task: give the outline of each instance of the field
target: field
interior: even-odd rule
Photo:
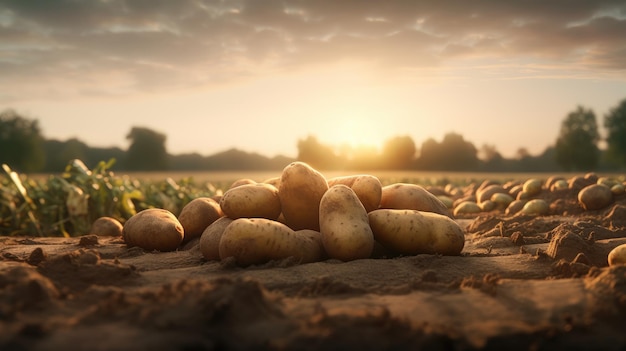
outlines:
[[[0,340],[1,350],[56,350],[60,349],[141,350],[156,349],[179,350],[341,350],[350,349],[373,350],[417,349],[440,350],[541,350],[570,349],[626,350],[626,265],[607,266],[607,253],[626,241],[626,195],[615,195],[610,205],[596,210],[584,210],[577,201],[578,188],[546,190],[535,196],[550,203],[550,212],[542,215],[508,214],[502,209],[456,216],[455,220],[465,231],[465,245],[460,256],[380,254],[348,262],[332,259],[302,264],[290,258],[244,267],[232,260],[208,261],[200,253],[197,241],[192,241],[171,252],[146,251],[136,247],[128,247],[122,238],[90,235],[58,237],[16,235],[0,237]],[[537,177],[547,179],[546,174],[521,174],[387,173],[359,172],[376,174],[383,183],[410,182],[429,187],[454,183],[469,193],[487,178],[501,184]],[[191,177],[195,185],[211,182],[217,192],[235,179],[250,178],[260,182],[280,174],[272,173],[238,173],[130,174],[129,178],[158,184],[168,176],[184,188]],[[346,174],[325,173],[326,178]],[[575,175],[562,174],[568,180]]]

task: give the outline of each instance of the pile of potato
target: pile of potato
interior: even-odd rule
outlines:
[[[221,197],[196,199],[188,203],[177,217],[164,209],[146,209],[128,219],[123,228],[123,237],[128,246],[136,246],[149,250],[169,251],[177,249],[183,243],[199,237],[200,252],[208,260],[220,260],[232,257],[239,264],[244,266],[292,257],[303,263],[320,261],[329,258],[347,261],[374,257],[377,253],[394,254],[429,254],[460,255],[465,243],[464,231],[453,219],[447,206],[432,193],[415,184],[398,183],[383,187],[377,177],[365,174],[327,179],[319,172],[303,162],[293,162],[284,168],[280,176],[260,183],[244,180],[232,185]]]

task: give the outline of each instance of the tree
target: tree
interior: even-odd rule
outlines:
[[[478,164],[479,161],[477,156],[478,152],[476,148],[471,142],[465,141],[462,135],[455,133],[447,133],[440,144],[431,138],[427,140],[422,144],[420,156],[417,163],[419,168],[427,170],[460,171],[474,170]]]
[[[616,160],[626,166],[626,98],[620,102],[618,106],[610,110],[609,113],[605,116],[604,125],[607,130],[608,134],[606,139],[607,143],[609,157],[614,160]]]
[[[15,111],[11,109],[7,109],[0,113],[0,163],[5,163],[16,170],[23,172],[37,172],[42,170],[45,162],[45,156],[43,148],[43,138],[37,120],[30,120],[21,116]]]
[[[298,152],[297,160],[310,164],[312,167],[322,169],[336,169],[340,164],[338,157],[330,146],[320,143],[315,136],[310,135],[305,139],[300,139],[297,144]]]
[[[397,136],[387,140],[383,147],[382,158],[384,167],[390,169],[407,169],[415,159],[416,151],[416,146],[413,140],[410,136]]]
[[[581,106],[574,111],[569,113],[562,123],[559,136],[556,143],[555,150],[556,161],[565,170],[587,171],[595,169],[599,161],[600,153],[597,144],[600,138],[597,126],[595,113]]]
[[[126,170],[146,171],[163,170],[168,169],[168,156],[165,145],[166,137],[164,134],[142,127],[133,127],[130,132],[126,137],[127,140],[132,140],[126,155]]]

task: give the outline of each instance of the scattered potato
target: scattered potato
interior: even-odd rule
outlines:
[[[380,209],[368,213],[369,221],[376,241],[385,247],[402,254],[428,254],[459,255],[464,247],[465,239],[463,229],[452,218],[436,213],[413,210]]]
[[[89,234],[94,234],[100,236],[122,236],[123,226],[120,221],[114,218],[105,216],[97,219],[93,222],[90,230]]]
[[[506,190],[499,184],[491,184],[481,189],[476,192],[476,201],[477,203],[481,203],[485,201],[490,200],[493,195],[494,194],[501,193],[508,194],[507,190]]]
[[[500,209],[504,209],[508,207],[510,203],[514,201],[514,199],[511,195],[503,193],[495,193],[497,194],[493,194],[490,200]]]
[[[451,217],[451,214],[447,207],[435,196],[419,185],[407,183],[397,183],[383,187],[380,205],[380,209],[409,209],[437,213]]]
[[[622,265],[626,264],[626,244],[623,244],[616,247],[609,252],[608,257],[608,262],[609,266]]]
[[[174,214],[164,209],[159,209],[153,208],[143,210],[134,215],[127,220],[124,225],[122,234],[124,239],[128,246],[137,246],[146,250],[171,251],[176,250],[182,242],[184,238],[184,228]]]
[[[545,200],[541,199],[532,199],[525,203],[523,207],[519,212],[523,214],[536,215],[544,215],[549,213],[550,209],[549,204]]]
[[[610,188],[604,185],[598,184],[593,184],[583,188],[578,194],[578,200],[580,205],[586,210],[596,210],[601,209],[610,205],[613,201],[613,194]]]
[[[264,218],[276,220],[281,212],[281,202],[278,193],[278,189],[272,185],[264,183],[257,183],[253,184],[246,184],[235,187],[228,190],[224,193],[220,201],[220,206],[224,214],[232,219],[243,218]]]
[[[219,204],[211,198],[207,197],[200,197],[192,200],[183,207],[178,217],[178,219],[184,229],[185,236],[184,241],[188,242],[193,239],[201,236],[204,230],[212,223],[224,215]]]
[[[505,211],[505,215],[513,215],[517,213],[522,210],[525,205],[527,201],[525,200],[517,199],[513,201],[512,201],[506,209]]]
[[[283,169],[278,190],[284,218],[286,224],[294,230],[309,229],[319,231],[320,227],[319,220],[319,209],[321,198],[328,189],[328,185],[325,178],[322,174],[305,163],[301,162],[293,162]]]
[[[454,201],[452,198],[446,195],[438,195],[437,198],[449,209],[453,209],[454,207],[453,205]]]
[[[611,192],[615,195],[617,196],[622,195],[624,194],[626,190],[624,185],[621,183],[617,183],[611,187]]]
[[[543,182],[539,179],[535,178],[531,178],[531,179],[526,180],[523,185],[523,192],[527,193],[529,197],[537,196],[540,192],[541,194]]]
[[[325,251],[329,257],[345,261],[366,258],[371,256],[374,245],[374,237],[368,221],[367,211],[354,191],[349,186],[338,184],[329,188],[321,199],[319,210],[319,216],[320,230]]]
[[[496,207],[496,203],[490,200],[487,200],[480,203],[479,206],[483,212],[489,212],[495,209]]]
[[[342,184],[348,186],[354,191],[368,213],[369,212],[379,208],[382,194],[382,186],[380,181],[377,177],[370,175],[355,175],[353,176],[348,176],[331,178],[327,181],[329,188],[337,184]]]
[[[226,217],[221,217],[208,226],[203,232],[200,238],[199,249],[205,259],[210,260],[220,260],[219,251],[219,244],[222,236],[226,228],[234,219]]]
[[[221,237],[219,245],[219,256],[222,260],[232,256],[239,265],[246,266],[265,263],[269,261],[293,257],[303,263],[315,262],[321,259],[312,250],[318,245],[308,234],[302,235],[282,223],[264,218],[240,218],[231,222],[225,229]]]
[[[454,215],[456,216],[460,214],[471,214],[478,213],[482,212],[482,209],[476,202],[472,201],[464,201],[460,203],[454,208]]]

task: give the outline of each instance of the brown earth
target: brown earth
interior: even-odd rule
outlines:
[[[332,260],[302,265],[289,259],[246,268],[238,267],[233,261],[207,262],[201,256],[196,241],[175,252],[161,253],[127,247],[120,238],[88,236],[77,238],[0,238],[0,350],[157,350],[284,350],[368,350],[403,349],[457,350],[543,350],[566,349],[626,350],[626,266],[607,267],[607,252],[626,241],[626,198],[618,198],[612,206],[596,211],[583,211],[576,201],[574,192],[566,190],[559,194],[550,193],[545,196],[553,204],[550,216],[505,216],[502,210],[457,219],[466,229],[466,244],[461,256],[422,255],[358,260],[347,262]]]

